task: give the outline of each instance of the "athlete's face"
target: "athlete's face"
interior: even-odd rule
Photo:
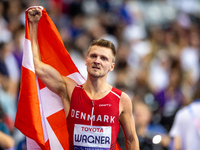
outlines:
[[[113,61],[114,55],[113,57],[112,51],[108,48],[98,46],[94,45],[96,46],[92,46],[90,50],[86,59],[86,61],[85,65],[87,66],[87,70],[89,75],[96,78],[101,77],[102,77],[106,76],[108,72],[113,70],[115,65],[115,63]]]

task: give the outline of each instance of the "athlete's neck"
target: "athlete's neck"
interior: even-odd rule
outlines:
[[[112,87],[113,86],[109,85],[106,81],[99,80],[97,79],[98,80],[93,80],[87,79],[85,83],[84,82],[83,87],[85,91],[91,99],[96,99],[94,98],[101,97],[107,95],[110,91]]]

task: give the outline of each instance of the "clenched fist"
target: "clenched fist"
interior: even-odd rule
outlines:
[[[34,23],[38,23],[38,22],[40,19],[42,15],[42,9],[39,7],[33,7],[35,8],[30,8],[28,11],[28,15],[29,21]]]

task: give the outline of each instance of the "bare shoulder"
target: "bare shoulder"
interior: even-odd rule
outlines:
[[[135,129],[135,123],[134,118],[132,112],[132,102],[130,98],[127,94],[123,92],[121,96],[120,103],[120,112],[119,121],[122,127],[125,137],[125,139],[126,149],[130,149],[139,150],[139,145],[137,135]]]
[[[120,101],[120,114],[124,112],[125,111],[132,111],[132,102],[129,96],[127,96],[129,95],[123,92],[122,93]]]

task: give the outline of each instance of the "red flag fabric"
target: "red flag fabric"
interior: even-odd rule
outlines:
[[[62,101],[59,96],[52,92],[39,80],[35,74],[31,45],[29,28],[27,14],[26,10],[25,40],[22,65],[21,82],[19,99],[15,122],[15,127],[19,129],[27,138],[27,149],[33,150],[37,149],[48,150],[69,150],[68,139],[68,135],[65,112],[64,111]],[[42,16],[39,22],[38,27],[38,40],[41,56],[41,60],[45,63],[50,65],[59,71],[61,75],[69,77],[74,80],[79,84],[83,84],[85,81],[74,64],[69,54],[65,48],[61,38],[58,31],[50,17],[48,15],[45,9],[41,6],[42,12]],[[120,149],[118,144],[116,150]]]
[[[33,62],[28,21],[27,14],[26,10],[26,15],[25,40],[23,58],[22,67],[21,82],[19,99],[15,122],[15,127],[19,129],[24,135],[28,137],[28,141],[27,143],[29,149],[45,149],[49,150],[68,149],[68,135],[66,123],[66,118],[63,107],[61,99],[47,88],[35,75],[34,65]],[[38,29],[38,40],[41,54],[41,58],[43,62],[48,64],[52,66],[60,72],[62,76],[67,76],[73,79],[80,84],[84,83],[84,78],[80,74],[78,70],[71,59],[69,54],[65,48],[61,38],[54,24],[43,7],[40,7],[43,9],[41,18],[39,22]]]

